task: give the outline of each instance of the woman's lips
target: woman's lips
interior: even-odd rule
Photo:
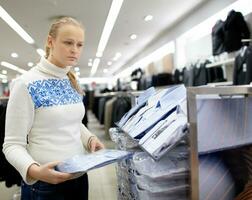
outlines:
[[[67,57],[71,60],[77,60],[77,58],[75,57]]]

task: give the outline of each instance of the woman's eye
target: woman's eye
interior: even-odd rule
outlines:
[[[63,42],[68,45],[72,45],[72,42],[68,41]]]
[[[78,47],[82,47],[84,45],[82,44],[78,44]]]

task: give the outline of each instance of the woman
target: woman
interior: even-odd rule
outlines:
[[[37,199],[50,200],[60,200],[73,199],[73,194],[75,199],[88,199],[88,180],[86,174],[76,179],[74,174],[62,173],[54,170],[56,165],[60,162],[77,154],[85,153],[85,149],[92,152],[104,148],[104,145],[92,134],[88,130],[81,122],[85,111],[83,105],[81,92],[74,75],[70,71],[70,67],[76,65],[82,51],[84,40],[84,30],[80,23],[72,18],[66,17],[58,20],[52,25],[47,39],[46,50],[46,56],[41,58],[40,62],[32,69],[15,80],[13,82],[7,108],[6,119],[5,140],[3,146],[3,151],[7,159],[19,172],[23,179],[21,190],[21,200]]]

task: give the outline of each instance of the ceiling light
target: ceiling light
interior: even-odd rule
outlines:
[[[104,27],[99,43],[97,50],[96,56],[99,57],[101,57],[104,51],[111,33],[114,26],[115,22],[117,18],[123,2],[123,0],[113,0],[109,11],[108,16],[105,23]]]
[[[4,61],[3,62],[2,60],[1,65],[5,67],[19,72],[19,73],[23,73],[22,74],[26,72],[26,70],[24,70],[14,65]]]
[[[112,63],[113,62],[109,61],[107,63],[108,66],[112,65]]]
[[[35,64],[31,62],[30,62],[29,61],[27,65],[30,67],[31,67]]]
[[[108,69],[104,69],[103,72],[106,73],[108,72]]]
[[[137,38],[137,35],[136,34],[132,34],[129,36],[131,37],[129,38],[133,40]]]
[[[2,74],[0,74],[0,78],[3,79],[7,79],[7,76]]]
[[[7,74],[7,70],[2,70],[2,74],[5,74],[3,75]]]
[[[103,56],[103,52],[97,52],[96,55],[96,57],[100,57],[99,58]]]
[[[116,61],[123,55],[119,52],[117,52],[114,57],[113,60]]]
[[[93,64],[90,75],[92,76],[96,73],[98,66],[100,62],[100,59],[99,58],[95,58]]]
[[[79,67],[75,67],[74,70],[75,72],[79,72],[80,71]]]
[[[146,21],[150,21],[154,18],[153,17],[152,15],[148,15],[144,17],[144,20]]]
[[[90,57],[89,62],[92,62],[92,59]]]
[[[17,53],[13,53],[12,52],[11,57],[16,58],[18,57],[18,54]]]
[[[90,67],[92,67],[92,62],[89,62],[88,65]]]
[[[115,56],[119,58],[120,57],[123,55],[119,52],[117,52]]]
[[[0,7],[0,16],[12,29],[16,31],[16,33],[20,35],[27,43],[32,44],[34,43],[33,37],[32,39],[31,37],[17,22],[3,9],[1,5]]]
[[[2,83],[7,83],[9,81],[6,79],[2,79]]]
[[[44,57],[46,54],[44,50],[39,48],[39,49],[36,50],[38,54],[42,57]]]

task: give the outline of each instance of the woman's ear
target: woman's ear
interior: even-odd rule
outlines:
[[[51,49],[53,45],[53,40],[52,36],[48,35],[47,40],[47,46]]]

